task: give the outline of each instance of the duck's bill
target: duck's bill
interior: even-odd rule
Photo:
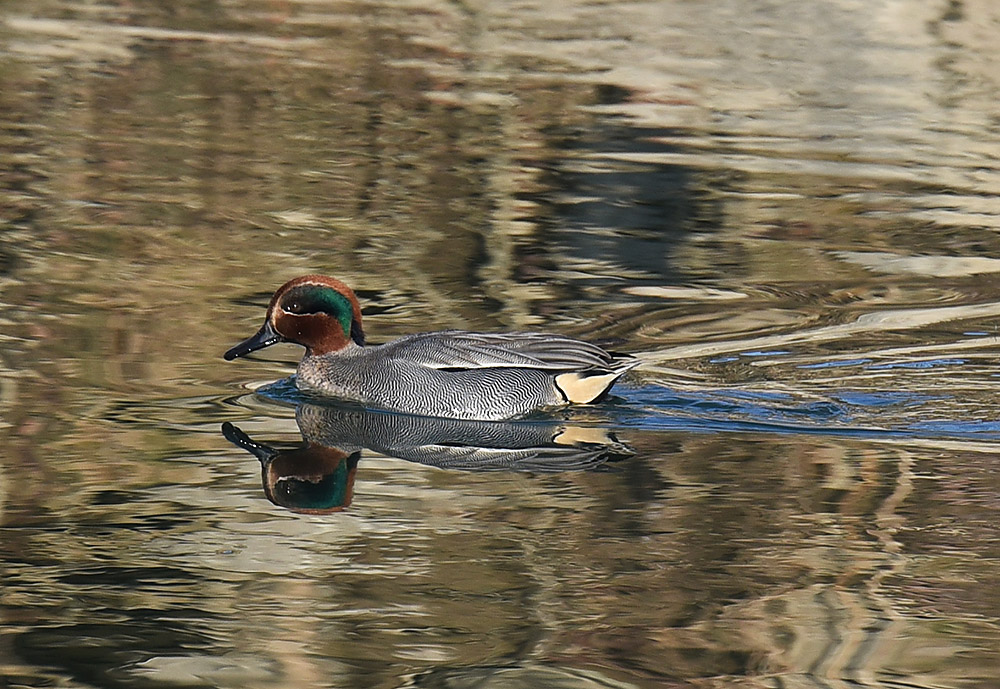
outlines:
[[[259,331],[252,336],[228,350],[224,355],[225,360],[230,361],[238,357],[240,357],[282,341],[282,337],[274,330],[268,321],[261,327]]]

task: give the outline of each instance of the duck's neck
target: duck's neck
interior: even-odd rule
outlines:
[[[353,354],[363,349],[363,345],[361,345],[352,340],[348,340],[337,347],[325,347],[321,345],[313,347],[307,347],[305,357],[333,356],[341,356]]]

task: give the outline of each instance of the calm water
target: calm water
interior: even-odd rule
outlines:
[[[259,0],[101,3],[47,0],[9,0],[0,7],[0,682],[9,687],[699,687],[703,688],[1000,687],[1000,364],[1000,117],[1000,10],[991,0],[518,2]],[[446,423],[303,403],[286,381],[299,354],[288,345],[230,364],[220,354],[259,326],[271,290],[300,272],[332,273],[360,292],[372,341],[427,329],[546,329],[606,342],[645,360],[608,404],[505,424]]]

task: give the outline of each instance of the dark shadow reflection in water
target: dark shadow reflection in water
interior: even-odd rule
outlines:
[[[296,420],[304,442],[291,448],[277,448],[253,441],[243,430],[226,421],[221,431],[229,441],[254,455],[261,462],[263,490],[268,499],[276,505],[304,514],[324,514],[343,510],[351,504],[356,471],[363,450],[439,468],[472,471],[530,471],[534,472],[597,471],[634,454],[630,448],[602,429],[547,422],[482,422],[401,415],[352,407],[301,404],[296,407]]]
[[[660,139],[676,137],[676,130],[630,126],[608,119],[598,118],[579,129],[549,131],[552,148],[563,153],[544,170],[544,192],[525,196],[550,213],[542,212],[537,220],[547,245],[560,247],[565,262],[586,267],[592,281],[598,274],[619,281],[624,274],[636,281],[649,280],[657,284],[680,284],[691,278],[673,257],[693,233],[716,230],[722,226],[722,208],[704,192],[703,173],[685,165],[666,163],[639,163],[609,158],[616,155],[644,154],[665,155],[678,153],[678,146],[659,143]]]

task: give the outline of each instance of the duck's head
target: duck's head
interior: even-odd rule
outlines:
[[[309,354],[319,355],[340,350],[352,344],[364,345],[364,337],[360,307],[354,292],[345,284],[336,279],[319,275],[306,275],[289,281],[280,287],[271,298],[264,324],[254,335],[228,350],[223,359],[231,360],[279,342],[290,342],[304,346]]]

